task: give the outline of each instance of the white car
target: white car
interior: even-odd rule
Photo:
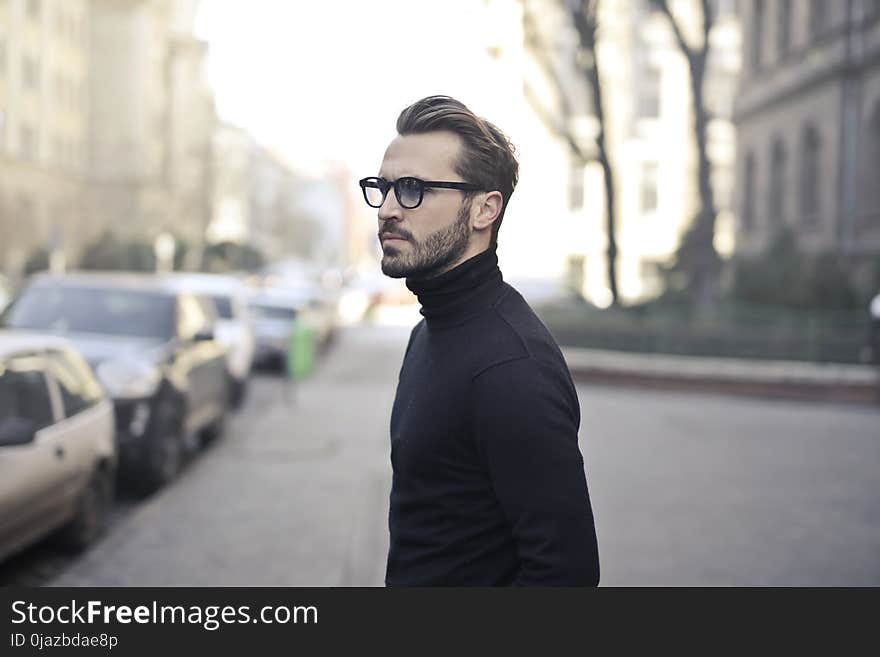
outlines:
[[[253,319],[248,308],[248,297],[250,289],[244,282],[233,276],[204,273],[177,273],[166,276],[174,286],[180,289],[207,297],[214,303],[217,317],[214,331],[215,339],[229,350],[227,360],[228,371],[232,380],[231,400],[234,406],[240,405],[244,398],[255,354],[255,339]]]
[[[31,333],[0,330],[0,561],[60,528],[61,536],[70,547],[82,549],[101,534],[114,496],[117,456],[114,434],[114,413],[112,404],[86,362],[65,339]]]
[[[324,298],[317,286],[304,285],[299,287],[270,287],[253,292],[248,302],[249,308],[254,318],[256,345],[255,363],[261,365],[272,365],[281,366],[286,363],[294,321],[300,322],[309,328],[313,336],[315,353],[319,353],[328,347],[336,332],[336,309],[332,300]]]

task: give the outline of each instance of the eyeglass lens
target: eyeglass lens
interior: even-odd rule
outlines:
[[[420,203],[422,198],[422,185],[420,181],[414,178],[404,177],[395,182],[397,199],[401,206],[410,209],[417,207]],[[392,184],[382,180],[370,180],[365,184],[364,191],[367,201],[372,207],[381,207]]]

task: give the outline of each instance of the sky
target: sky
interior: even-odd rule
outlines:
[[[248,130],[262,144],[277,150],[297,168],[319,170],[328,163],[342,162],[358,177],[377,173],[385,147],[395,134],[394,123],[401,109],[422,96],[437,93],[451,94],[470,104],[489,81],[480,69],[485,41],[480,35],[485,26],[485,0],[369,0],[326,0],[319,2],[292,0],[203,0],[196,24],[196,34],[209,43],[209,74],[221,118]]]

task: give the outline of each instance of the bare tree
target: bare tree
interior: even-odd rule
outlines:
[[[528,8],[528,0],[523,2],[523,14],[526,40],[543,71],[554,86],[559,100],[559,112],[561,116],[557,119],[533,98],[529,99],[546,125],[565,141],[574,157],[582,165],[594,159],[598,160],[603,171],[605,195],[607,246],[607,275],[613,305],[619,305],[616,265],[617,256],[615,187],[613,169],[605,138],[606,128],[601,81],[596,51],[600,0],[563,0],[566,14],[570,18],[578,37],[578,46],[574,63],[577,71],[586,85],[598,126],[598,131],[595,140],[595,157],[586,150],[573,130],[571,120],[574,114],[569,97],[569,91],[558,73],[549,48],[542,37]]]
[[[710,44],[709,35],[714,22],[714,17],[710,0],[689,0],[700,4],[702,15],[699,43],[693,44],[686,40],[681,20],[671,11],[669,0],[651,0],[658,10],[666,16],[672,29],[678,48],[687,60],[693,109],[694,122],[693,126],[698,158],[697,183],[699,194],[699,208],[692,224],[683,236],[677,254],[675,267],[688,276],[688,290],[699,307],[710,305],[715,298],[720,264],[719,258],[714,246],[714,240],[717,211],[714,200],[711,178],[711,167],[707,150],[707,125],[710,117],[706,107],[704,91],[704,80]]]

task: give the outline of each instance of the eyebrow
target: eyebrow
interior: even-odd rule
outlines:
[[[432,178],[426,177],[422,175],[411,173],[405,173],[395,178],[391,178],[387,176],[383,176],[381,172],[376,175],[386,180],[391,181],[396,180],[400,178],[407,177],[417,178],[423,180],[432,180]]]

